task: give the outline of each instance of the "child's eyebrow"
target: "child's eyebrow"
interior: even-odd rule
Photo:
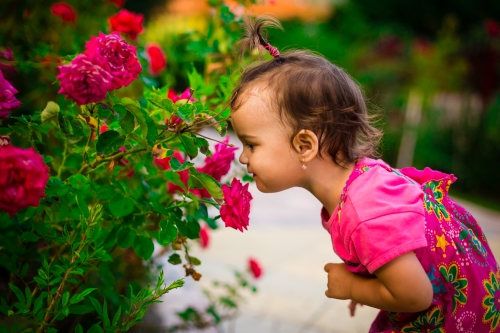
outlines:
[[[238,135],[239,138],[252,139],[256,138],[256,136],[245,134],[241,134],[243,135]]]

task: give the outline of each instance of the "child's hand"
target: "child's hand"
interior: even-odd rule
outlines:
[[[353,317],[355,315],[356,307],[357,305],[362,306],[364,305],[353,300],[352,299],[348,307],[350,312],[350,316]]]
[[[330,298],[341,299],[351,299],[351,286],[354,274],[350,272],[345,268],[344,264],[339,264],[329,263],[325,265],[324,269],[328,274],[328,281],[327,285],[328,289],[325,293],[326,296]]]

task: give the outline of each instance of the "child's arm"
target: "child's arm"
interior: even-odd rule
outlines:
[[[355,274],[348,271],[343,264],[326,264],[325,269],[328,273],[328,289],[325,293],[327,297],[342,299],[351,299],[363,304],[376,308],[388,311],[403,312],[418,312],[426,309],[430,306],[433,296],[433,289],[430,281],[423,268],[413,252],[408,252],[387,263],[375,271],[376,278],[370,278]]]

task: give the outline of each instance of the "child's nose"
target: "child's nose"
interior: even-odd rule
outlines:
[[[246,164],[244,165],[248,164],[248,159],[244,153],[245,152],[242,152],[239,157],[239,162],[242,164]]]

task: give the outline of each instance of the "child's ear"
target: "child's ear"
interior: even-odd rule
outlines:
[[[315,133],[309,130],[305,130],[303,129],[298,132],[293,139],[293,145],[294,149],[299,155],[300,160],[305,163],[310,162],[314,158],[315,158],[318,153],[318,139]]]

